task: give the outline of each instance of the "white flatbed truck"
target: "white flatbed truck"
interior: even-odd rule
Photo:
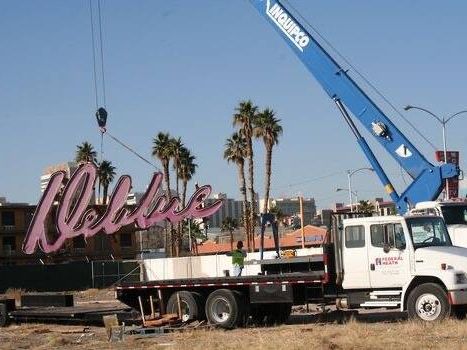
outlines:
[[[257,275],[234,277],[213,277],[155,280],[136,283],[122,283],[116,287],[117,299],[139,310],[139,297],[146,306],[152,298],[160,300],[161,312],[177,312],[179,298],[184,319],[208,320],[212,324],[226,328],[241,326],[250,319],[256,322],[283,322],[288,318],[292,306],[308,303],[335,305],[340,309],[385,308],[406,311],[409,317],[430,321],[446,318],[452,313],[465,316],[467,304],[467,248],[453,246],[443,219],[434,215],[408,215],[344,219],[339,229],[333,230],[329,241],[321,247],[320,254],[284,259],[273,259],[249,261],[250,264],[261,264],[261,274]]]

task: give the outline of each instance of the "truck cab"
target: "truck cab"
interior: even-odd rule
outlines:
[[[390,216],[347,219],[343,221],[343,230],[340,243],[341,255],[342,287],[347,296],[344,302],[353,308],[361,307],[368,308],[376,307],[397,308],[408,311],[409,315],[430,321],[448,315],[453,310],[458,310],[467,303],[467,248],[453,246],[443,218],[436,215],[413,215],[409,216]]]
[[[431,201],[421,202],[416,205],[414,209],[411,210],[411,213],[415,214],[419,213],[424,214],[434,214],[443,217],[448,229],[453,245],[463,247],[467,247],[467,200],[459,200],[457,201]]]

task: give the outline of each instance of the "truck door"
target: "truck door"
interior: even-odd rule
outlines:
[[[375,223],[370,225],[370,241],[368,245],[370,283],[372,288],[402,287],[408,281],[410,274],[410,251],[407,247],[406,242],[406,238],[402,224],[398,223]]]
[[[345,227],[344,233],[343,252],[343,266],[344,272],[343,287],[346,289],[370,288],[367,247],[368,243],[366,238],[364,225],[350,225]]]

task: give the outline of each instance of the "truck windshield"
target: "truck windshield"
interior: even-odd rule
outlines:
[[[406,220],[413,244],[415,249],[423,247],[436,246],[451,246],[452,244],[443,219],[439,217],[417,217],[415,218],[407,218]]]
[[[451,206],[441,206],[441,210],[445,221],[447,225],[459,224],[466,225],[467,225],[467,205],[453,205]]]

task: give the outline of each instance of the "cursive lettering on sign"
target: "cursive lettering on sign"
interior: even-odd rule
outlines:
[[[128,225],[134,224],[137,229],[144,230],[166,219],[173,224],[188,218],[201,218],[213,215],[222,206],[222,200],[217,200],[208,206],[203,202],[211,194],[211,187],[207,185],[199,187],[192,196],[184,208],[178,209],[181,205],[179,197],[174,197],[168,202],[164,194],[159,194],[163,177],[162,173],[155,173],[147,190],[136,207],[131,211],[124,207],[131,188],[132,181],[130,176],[124,175],[120,177],[110,197],[109,203],[101,216],[94,208],[87,208],[93,195],[97,172],[96,166],[92,163],[81,164],[75,172],[65,186],[56,210],[55,223],[57,234],[56,240],[50,241],[47,236],[46,222],[65,179],[65,171],[58,171],[52,175],[37,207],[23,243],[23,251],[27,254],[32,254],[38,246],[45,253],[55,252],[61,248],[66,240],[81,235],[85,237],[91,237],[100,232],[107,234],[114,234],[121,228]]]

